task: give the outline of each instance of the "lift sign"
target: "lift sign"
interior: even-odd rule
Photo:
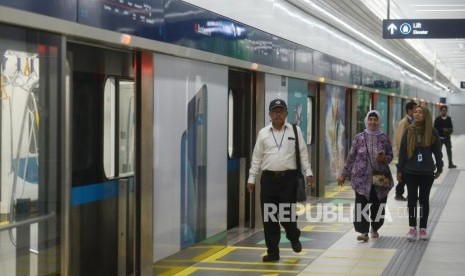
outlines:
[[[465,23],[465,19],[407,19],[403,20],[399,19],[400,20],[383,20],[383,39],[440,39],[461,38],[465,38]]]

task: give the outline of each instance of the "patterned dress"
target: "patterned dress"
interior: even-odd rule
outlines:
[[[379,199],[385,198],[388,194],[390,190],[394,185],[394,182],[391,176],[389,187],[384,188],[372,185],[372,173],[373,170],[385,172],[389,171],[388,163],[390,163],[393,157],[392,147],[389,136],[382,132],[375,134],[365,132],[361,132],[355,136],[342,173],[343,176],[351,179],[351,186],[357,193],[364,196],[369,200],[370,191],[372,186],[376,189],[376,193]],[[383,150],[387,160],[387,164],[376,161],[376,155]]]

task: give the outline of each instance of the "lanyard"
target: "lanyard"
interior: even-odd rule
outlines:
[[[284,131],[280,141],[279,146],[276,139],[276,138],[274,134],[274,130],[272,128],[271,130],[275,143],[278,149],[278,151],[279,151],[282,145],[283,139],[285,135],[286,128],[284,128]]]

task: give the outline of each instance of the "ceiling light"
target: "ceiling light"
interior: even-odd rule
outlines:
[[[386,18],[387,1],[391,0],[380,0],[376,1],[368,0],[361,0],[363,4],[367,7],[381,20]],[[433,64],[435,60],[430,50],[426,47],[424,43],[418,40],[412,40],[408,39],[404,41],[409,44],[428,60],[432,61],[431,63]],[[392,0],[389,5],[391,6],[389,11],[390,15],[390,19],[396,19],[405,18],[404,14],[399,15],[402,11]],[[436,66],[437,70],[441,72],[445,75],[447,75],[447,68],[443,67],[446,65],[437,64]],[[425,7],[429,5],[411,5],[418,7]],[[432,80],[428,75],[427,80]],[[446,5],[434,5],[443,7]],[[423,77],[425,75],[420,73]]]
[[[419,9],[413,10],[416,12],[464,12],[465,10],[465,9],[448,9],[434,10],[430,10],[424,9],[426,10]]]
[[[433,79],[427,74],[412,65],[396,55],[379,44],[365,35],[348,24],[322,8],[315,4],[310,4],[311,2],[306,0],[305,2],[309,3],[310,5],[324,14],[337,22],[349,30],[378,48],[387,54],[416,72],[424,77],[429,80]]]

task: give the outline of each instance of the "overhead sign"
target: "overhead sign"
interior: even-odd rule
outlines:
[[[465,19],[400,19],[396,20],[383,20],[383,39],[440,39],[461,38],[465,38]]]

